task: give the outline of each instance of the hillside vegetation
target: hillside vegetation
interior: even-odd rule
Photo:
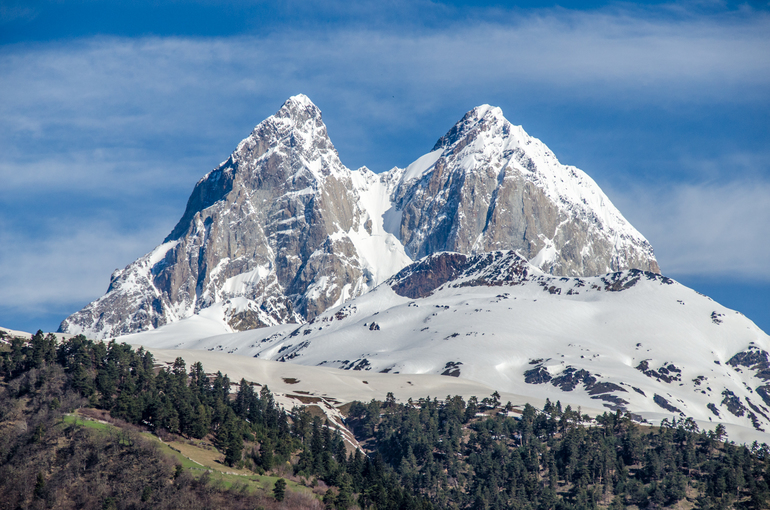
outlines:
[[[365,450],[349,451],[338,432],[301,408],[287,413],[277,406],[269,389],[243,380],[234,385],[225,374],[207,374],[199,362],[188,368],[181,358],[169,367],[157,367],[150,352],[114,342],[96,343],[79,336],[57,343],[54,337],[39,332],[30,339],[13,338],[0,346],[0,508],[375,508],[572,509],[595,508],[767,508],[770,501],[770,452],[766,445],[741,446],[723,442],[722,429],[704,434],[690,419],[666,424],[659,428],[641,427],[623,413],[605,414],[592,421],[571,408],[548,402],[542,411],[527,405],[521,414],[508,412],[493,395],[482,400],[453,397],[398,403],[391,394],[387,401],[349,404],[347,424]],[[266,490],[255,489],[246,483],[183,465],[181,455],[169,456],[168,448],[142,434],[142,430],[181,444],[213,445],[212,461],[235,472],[275,475]],[[78,409],[99,409],[109,414],[114,425],[99,428],[85,427],[66,415]],[[284,496],[284,483],[273,484],[278,477],[291,480]],[[296,482],[315,488],[299,491]]]

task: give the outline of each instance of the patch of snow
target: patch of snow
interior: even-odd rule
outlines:
[[[545,239],[545,245],[538,253],[535,257],[530,260],[531,264],[539,268],[544,268],[548,266],[553,263],[556,259],[557,254],[553,241]]]
[[[254,269],[229,278],[225,282],[221,288],[221,294],[226,295],[235,296],[247,293],[250,288],[252,288],[265,278],[271,274],[271,268],[267,265],[260,265]]]
[[[157,247],[149,254],[145,257],[148,257],[148,262],[150,266],[154,266],[159,262],[164,259],[167,253],[179,244],[179,240],[174,240],[162,244]]]
[[[402,177],[402,182],[407,182],[413,179],[421,178],[424,175],[429,171],[442,155],[444,149],[437,149],[422,156],[409,165],[405,170]]]

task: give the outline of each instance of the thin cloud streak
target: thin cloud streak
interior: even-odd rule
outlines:
[[[734,87],[759,93],[770,84],[770,16],[761,12],[727,25],[711,18],[680,21],[632,18],[625,14],[564,12],[560,15],[511,16],[509,25],[482,22],[419,34],[345,29],[331,33],[284,31],[264,37],[243,37],[211,39],[151,38],[134,39],[98,38],[53,45],[17,45],[6,47],[0,65],[5,70],[0,87],[8,101],[2,109],[5,118],[30,130],[39,125],[37,114],[30,121],[23,111],[63,116],[66,126],[89,128],[123,122],[150,124],[141,114],[141,106],[149,102],[157,106],[177,94],[204,94],[229,95],[270,93],[278,85],[303,85],[320,81],[324,88],[373,86],[378,89],[428,87],[445,91],[483,83],[488,87],[550,86],[572,94],[643,93],[636,101],[653,100],[662,93],[683,100],[717,99],[728,102],[748,100],[745,95],[734,96]],[[159,130],[168,126],[163,116],[151,115]],[[168,110],[176,115],[168,120],[173,123],[184,110]],[[119,115],[102,118],[106,107]],[[599,90],[580,90],[583,85]]]
[[[637,187],[630,193],[612,192],[614,199],[624,213],[653,245],[663,273],[670,276],[684,275],[716,280],[727,278],[740,281],[770,283],[770,266],[767,255],[770,251],[770,238],[768,230],[770,223],[770,181],[735,181],[726,184],[678,185],[666,190]]]
[[[161,239],[167,233],[166,229],[161,230],[156,226],[132,232],[118,232],[114,224],[104,221],[93,220],[82,222],[76,226],[61,223],[54,229],[58,233],[44,239],[26,239],[22,242],[18,233],[0,232],[0,287],[3,291],[0,295],[0,308],[31,310],[39,308],[41,304],[57,306],[89,301],[105,292],[109,283],[109,276],[116,268],[116,264],[122,267],[148,252],[147,239]]]
[[[243,127],[238,136],[245,136],[249,119],[261,119],[273,112],[267,109],[247,115],[243,105],[279,104],[286,96],[302,91],[341,110],[352,134],[376,122],[415,130],[422,115],[449,103],[473,106],[483,97],[498,96],[596,102],[616,101],[624,108],[667,103],[766,103],[770,80],[770,16],[759,12],[724,25],[709,17],[684,20],[634,18],[627,12],[578,13],[566,11],[526,16],[510,14],[510,25],[481,23],[418,34],[354,30],[332,32],[278,32],[263,38],[199,39],[161,38],[125,39],[100,37],[66,43],[9,46],[0,55],[0,92],[5,99],[0,106],[0,147],[6,155],[0,162],[0,177],[11,186],[24,186],[26,174],[32,182],[40,180],[33,168],[20,172],[19,165],[36,165],[33,148],[39,159],[86,147],[93,150],[131,147],[164,157],[158,143],[175,144],[190,136],[201,140],[219,136],[222,119],[235,115]],[[399,97],[395,107],[389,96]]]

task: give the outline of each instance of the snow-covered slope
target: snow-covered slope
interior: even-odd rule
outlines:
[[[622,216],[590,178],[580,170],[560,164],[546,146],[506,120],[500,109],[482,105],[468,113],[426,154],[407,167],[377,175],[365,168],[350,170],[341,163],[316,106],[303,94],[288,99],[277,113],[260,123],[225,162],[198,181],[179,222],[162,244],[127,267],[113,273],[107,293],[63,321],[59,330],[71,334],[82,333],[94,338],[108,338],[149,330],[200,314],[218,322],[217,327],[227,332],[309,321],[323,311],[367,292],[411,262],[411,258],[446,250],[470,253],[513,248],[544,271],[560,275],[593,275],[619,269],[636,268],[659,271],[649,244]]]
[[[437,253],[407,267],[373,291],[323,313],[299,327],[286,325],[238,333],[209,336],[181,330],[184,322],[123,339],[152,348],[177,348],[206,350],[294,363],[374,373],[437,374],[467,379],[501,391],[541,400],[548,398],[592,408],[625,409],[653,422],[669,416],[690,416],[702,422],[719,422],[770,431],[770,338],[745,317],[660,274],[629,269],[595,277],[556,277],[542,273],[511,250],[470,256],[456,253]]]

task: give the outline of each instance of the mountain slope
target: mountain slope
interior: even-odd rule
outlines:
[[[724,422],[763,431],[770,427],[770,338],[745,317],[659,274],[632,269],[594,277],[555,277],[543,273],[510,250],[470,256],[456,253],[437,253],[409,266],[373,291],[319,315],[302,326],[286,326],[208,337],[180,334],[182,324],[124,339],[154,348],[204,349],[299,364],[378,372],[409,374],[437,374],[465,378],[505,392],[596,408],[624,409],[654,421],[673,416],[690,416],[702,422]]]
[[[498,249],[515,249],[546,272],[561,275],[590,275],[630,268],[659,271],[649,243],[627,222],[586,173],[560,164],[546,146],[503,118],[500,108],[476,107],[439,140],[433,150],[404,169],[396,168],[379,176],[364,168],[352,172],[341,163],[317,108],[305,95],[290,97],[277,113],[260,123],[227,160],[196,183],[182,218],[160,246],[112,276],[107,294],[61,322],[60,331],[105,339],[152,329],[199,314],[216,319],[227,332],[313,320],[320,312],[367,292],[411,262],[409,254],[415,257],[446,250],[472,253]]]

